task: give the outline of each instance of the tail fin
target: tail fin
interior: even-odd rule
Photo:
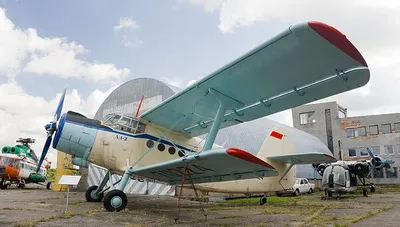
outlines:
[[[308,164],[325,163],[336,162],[336,160],[326,145],[322,143],[319,139],[309,134],[294,128],[282,125],[278,125],[271,128],[271,130],[265,139],[257,155],[260,159],[264,160],[272,165],[279,173],[278,180],[286,180],[286,183],[282,182],[285,188],[293,185],[296,173],[296,169],[291,167],[297,164]]]

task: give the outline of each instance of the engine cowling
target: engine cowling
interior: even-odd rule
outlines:
[[[313,167],[317,172],[320,176],[323,176],[323,174],[327,166],[326,164],[314,164],[312,165]]]
[[[355,174],[359,175],[360,176],[365,177],[369,174],[370,170],[370,165],[366,162],[356,162],[354,166],[354,170]]]

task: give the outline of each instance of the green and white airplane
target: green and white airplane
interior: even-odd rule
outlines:
[[[86,167],[90,162],[110,170],[99,185],[88,188],[86,194],[87,202],[102,202],[107,211],[119,211],[127,207],[127,198],[124,190],[129,178],[145,178],[163,182],[173,185],[183,185],[211,191],[246,193],[263,193],[291,188],[295,180],[293,165],[302,164],[328,163],[337,161],[322,142],[310,135],[272,121],[266,128],[269,133],[258,153],[254,154],[238,148],[225,148],[213,143],[220,129],[246,122],[297,106],[357,88],[367,84],[370,78],[370,73],[367,63],[359,52],[343,34],[331,26],[318,22],[310,22],[294,25],[252,50],[137,117],[124,116],[115,114],[111,115],[103,122],[88,118],[78,113],[69,111],[61,116],[66,89],[64,90],[53,121],[45,126],[48,136],[39,162],[40,166],[50,146],[54,134],[53,149],[73,155],[72,164]],[[112,173],[123,175],[116,188],[105,194],[105,186]],[[197,137],[207,134],[205,139]]]

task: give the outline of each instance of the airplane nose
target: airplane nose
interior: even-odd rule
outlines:
[[[88,118],[78,114],[72,112],[68,112],[67,114],[63,115],[60,121],[53,143],[53,147],[55,149],[72,155],[72,163],[75,165],[86,167],[88,166],[88,157],[94,144],[97,133],[97,129],[87,124]]]

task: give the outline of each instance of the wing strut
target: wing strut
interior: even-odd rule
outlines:
[[[284,190],[286,190],[282,184],[281,185],[281,181],[287,174],[295,164],[294,162],[290,162],[285,171],[282,175],[282,176],[279,180],[278,182]]]
[[[205,144],[202,151],[209,150],[211,149],[213,145],[224,116],[227,109],[229,108],[236,109],[244,106],[244,104],[224,94],[219,92],[215,89],[209,88],[208,91],[207,95],[212,94],[218,101],[220,105],[219,105],[217,113],[213,121],[211,128],[207,137],[205,141]]]

